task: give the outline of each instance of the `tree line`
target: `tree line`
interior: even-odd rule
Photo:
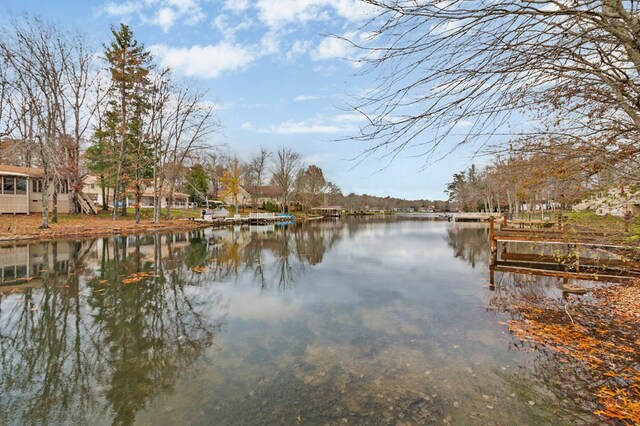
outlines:
[[[638,185],[637,173],[640,157],[640,75],[639,10],[637,2],[602,0],[515,2],[508,0],[453,1],[363,0],[377,13],[347,40],[359,50],[356,60],[364,71],[375,75],[377,84],[353,105],[353,109],[362,113],[367,122],[356,139],[371,143],[364,155],[380,152],[391,159],[409,147],[422,153],[427,161],[446,155],[464,145],[489,146],[489,151],[497,154],[485,170],[465,171],[466,190],[461,174],[455,178],[454,198],[467,209],[477,206],[515,209],[519,201],[552,198],[563,205],[583,189],[595,189],[609,179],[627,185]],[[519,176],[519,167],[531,167],[530,171],[509,184],[492,178],[496,173],[505,178]],[[464,191],[476,186],[477,194],[466,196]],[[547,174],[538,166],[546,160]],[[539,186],[529,188],[534,181]]]
[[[566,209],[579,202],[591,192],[606,190],[616,182],[620,174],[604,167],[594,167],[583,161],[575,154],[570,157],[561,155],[558,150],[546,149],[537,149],[527,153],[522,146],[508,155],[494,155],[489,163],[479,169],[473,164],[467,169],[455,173],[446,189],[450,202],[458,209],[466,211],[508,212],[514,214],[519,214],[525,209]]]
[[[210,152],[190,167],[186,175],[184,186],[192,201],[202,204],[208,199],[218,199],[223,193],[229,196],[235,204],[241,204],[240,194],[242,186],[251,195],[250,204],[254,207],[268,207],[257,202],[266,194],[262,193],[269,185],[278,189],[279,206],[268,206],[273,208],[277,207],[282,211],[295,208],[309,214],[311,208],[326,205],[340,206],[349,211],[391,210],[395,208],[413,209],[426,208],[447,209],[448,202],[424,200],[407,200],[388,196],[382,197],[364,194],[360,195],[353,193],[345,195],[338,185],[326,179],[322,168],[314,164],[306,165],[302,160],[301,155],[291,148],[280,148],[275,153],[263,147],[250,158],[244,162],[233,156],[226,154],[219,149]]]
[[[145,187],[152,186],[155,201],[154,222],[160,221],[159,197],[166,192],[170,201],[186,164],[200,152],[210,148],[208,136],[220,127],[213,115],[213,105],[205,101],[205,93],[186,86],[174,80],[169,69],[160,69],[154,64],[152,55],[134,37],[130,28],[123,24],[111,29],[112,38],[101,53],[93,48],[84,34],[60,29],[37,18],[14,19],[0,30],[0,137],[11,142],[7,147],[18,165],[43,168],[42,192],[43,196],[42,228],[48,227],[49,205],[53,206],[53,221],[57,220],[57,198],[61,182],[69,181],[71,213],[77,212],[77,200],[82,189],[84,176],[89,170],[99,175],[102,189],[112,188],[113,219],[117,218],[117,206],[122,205],[120,215],[126,215],[126,197],[133,197],[137,221],[140,221],[140,200]]]

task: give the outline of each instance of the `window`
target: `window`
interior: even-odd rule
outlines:
[[[27,179],[24,177],[17,177],[16,180],[16,194],[26,194],[27,188]]]
[[[3,177],[3,193],[6,194],[14,194],[15,192],[15,178],[13,177],[5,177],[7,176]]]
[[[68,185],[68,181],[64,180],[62,181],[60,181],[58,187],[58,193],[63,194],[65,194],[69,192]]]
[[[36,179],[32,180],[32,192],[35,193],[41,193],[42,191],[42,180],[40,179]]]
[[[90,187],[90,189],[95,189],[95,184],[91,184]]]

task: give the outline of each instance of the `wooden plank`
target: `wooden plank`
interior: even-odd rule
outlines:
[[[579,257],[579,265],[582,267],[607,267],[611,268],[632,270],[640,273],[640,262],[620,260],[621,259],[596,259],[584,257]],[[521,253],[502,253],[500,256],[501,259],[506,261],[527,262],[540,263],[561,264],[558,260],[556,256],[550,255],[531,254]]]
[[[637,279],[637,277],[616,275],[587,273],[580,272],[556,271],[532,268],[523,267],[516,265],[507,265],[499,264],[490,267],[492,271],[502,272],[551,277],[593,281],[620,282],[626,282]]]
[[[595,248],[601,247],[612,248],[627,250],[633,250],[636,248],[619,244],[610,244],[600,243],[599,240],[595,240],[581,239],[581,240],[550,238],[540,239],[528,238],[520,236],[506,236],[497,234],[495,237],[496,241],[525,243],[548,244],[564,244],[585,246]]]

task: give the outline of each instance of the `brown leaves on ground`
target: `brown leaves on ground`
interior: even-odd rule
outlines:
[[[8,240],[15,239],[49,239],[75,237],[86,237],[118,234],[130,234],[170,230],[185,230],[198,228],[203,226],[203,224],[185,219],[162,220],[158,225],[147,219],[136,225],[134,217],[130,216],[113,221],[110,216],[102,215],[60,215],[58,223],[50,223],[50,229],[40,229],[41,217],[38,213],[30,215],[0,215],[0,239]]]
[[[581,301],[571,305],[571,314],[564,300],[555,302],[546,299],[536,299],[513,306],[514,317],[509,324],[509,330],[523,342],[527,342],[534,349],[547,349],[558,355],[561,362],[571,363],[584,370],[593,379],[589,387],[601,408],[594,413],[626,424],[640,424],[640,342],[637,335],[640,325],[640,281],[621,284],[595,290],[593,301]]]

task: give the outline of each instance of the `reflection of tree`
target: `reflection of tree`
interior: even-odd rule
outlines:
[[[276,232],[254,232],[244,231],[237,241],[241,241],[241,249],[245,267],[253,272],[254,279],[262,289],[276,287],[282,291],[291,288],[302,273],[307,264],[312,266],[321,263],[325,252],[329,249],[341,238],[343,228],[339,221],[337,226],[329,223],[313,222],[284,227]]]
[[[447,230],[447,238],[448,244],[454,251],[454,256],[468,263],[474,268],[478,262],[483,265],[489,264],[490,250],[488,238],[488,229],[484,226],[475,226],[471,224],[460,225],[456,224]]]
[[[5,300],[0,315],[0,414],[0,423],[52,423],[61,424],[92,423],[92,415],[110,413],[117,424],[131,424],[140,410],[156,395],[169,389],[178,374],[197,359],[205,348],[210,345],[224,323],[224,313],[214,311],[210,305],[221,303],[204,287],[195,287],[201,291],[185,291],[186,287],[193,286],[191,270],[187,267],[191,253],[188,246],[174,240],[161,241],[161,236],[137,236],[71,244],[69,250],[68,273],[61,273],[57,243],[44,243],[42,288],[30,288]],[[89,256],[86,248],[95,245]]]

